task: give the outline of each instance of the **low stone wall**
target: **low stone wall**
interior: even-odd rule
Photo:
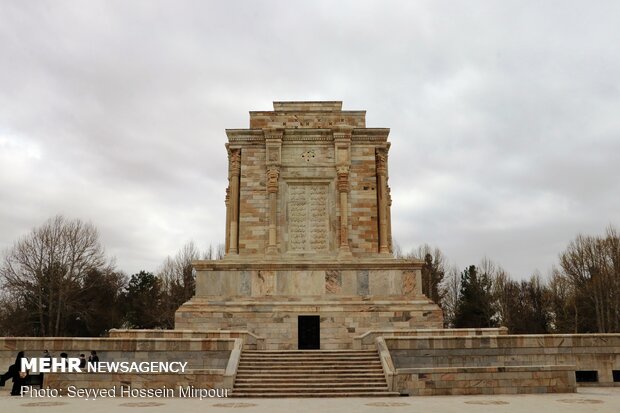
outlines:
[[[509,394],[552,393],[562,393],[573,392],[577,389],[573,372],[575,366],[509,366],[507,367],[454,367],[409,369],[398,369],[394,380],[396,388],[403,394],[424,396],[447,395]]]
[[[396,370],[415,368],[470,367],[546,366],[574,366],[573,370],[597,371],[599,385],[613,385],[612,371],[620,369],[620,334],[578,334],[574,335],[511,335],[448,337],[384,337]]]
[[[505,327],[497,328],[472,328],[450,329],[387,329],[371,330],[359,336],[354,338],[353,349],[373,349],[375,346],[375,339],[378,337],[406,337],[429,336],[480,336],[503,335],[507,335],[509,330]]]
[[[113,362],[174,361],[187,362],[186,372],[182,374],[152,373],[147,374],[67,373],[46,373],[44,386],[61,389],[70,384],[87,388],[107,388],[111,386],[130,385],[139,388],[157,388],[163,385],[170,387],[181,385],[192,385],[211,388],[232,388],[243,343],[241,338],[217,339],[195,338],[58,338],[54,337],[36,338],[0,338],[0,369],[3,373],[14,361],[16,353],[23,350],[28,358],[42,356],[43,350],[47,348],[53,357],[59,357],[60,352],[66,352],[71,357],[77,357],[81,352],[88,356],[91,350],[96,350],[101,361]]]
[[[254,334],[248,331],[240,330],[207,330],[203,331],[189,330],[177,330],[149,329],[110,329],[108,336],[112,338],[241,338],[243,341],[243,348],[247,350],[260,350],[265,349],[265,339]]]

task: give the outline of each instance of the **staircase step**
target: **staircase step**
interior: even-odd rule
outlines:
[[[243,354],[257,354],[261,355],[268,354],[319,354],[325,355],[334,354],[349,354],[353,355],[370,354],[377,354],[377,350],[244,350]]]
[[[327,379],[331,377],[343,378],[352,377],[385,377],[382,371],[362,372],[342,372],[338,373],[332,372],[326,372],[319,374],[309,374],[305,371],[299,372],[276,372],[266,371],[268,372],[257,373],[251,372],[245,373],[237,373],[237,378],[271,378],[269,377],[278,378],[296,378],[294,377],[308,378],[317,377],[323,379]]]
[[[324,388],[330,389],[335,388],[354,388],[358,389],[369,388],[383,388],[387,389],[385,382],[367,382],[361,383],[357,382],[329,382],[313,383],[303,382],[299,383],[293,382],[267,382],[263,383],[235,383],[235,389],[254,389],[259,390],[268,389],[297,388],[307,390],[312,390]]]
[[[260,375],[269,374],[295,374],[308,376],[311,375],[322,376],[337,373],[348,374],[346,373],[352,374],[381,373],[383,372],[381,368],[375,369],[352,369],[348,370],[334,369],[277,369],[248,369],[238,370],[237,376],[243,376],[256,374]]]
[[[399,393],[389,392],[379,355],[375,350],[360,351],[344,350],[323,351],[319,350],[292,350],[284,351],[274,350],[272,351],[243,351],[240,360],[231,396],[238,397],[354,397],[395,396]]]
[[[229,396],[234,397],[261,398],[290,398],[294,397],[299,398],[310,398],[308,397],[318,398],[325,397],[325,398],[348,397],[393,397],[401,395],[397,392],[380,391],[356,392],[358,393],[350,392],[313,392],[309,393],[291,392],[270,393],[258,392],[234,392],[229,393]]]
[[[351,387],[327,388],[313,387],[308,386],[306,387],[286,386],[268,387],[256,388],[258,389],[247,388],[249,391],[269,393],[277,392],[292,391],[300,393],[309,393],[319,391],[327,393],[334,392],[342,392],[355,393],[371,391],[389,391],[386,385],[383,386],[377,386],[361,387],[357,386]],[[233,389],[236,393],[239,389]]]
[[[319,360],[327,362],[350,362],[365,363],[377,361],[377,357],[307,357],[249,357],[241,356],[241,362],[246,361],[255,363],[258,362],[265,362],[267,361],[277,363],[300,363]]]
[[[312,367],[323,367],[327,368],[332,367],[336,368],[345,367],[374,367],[381,366],[381,362],[377,361],[360,363],[340,361],[335,362],[317,361],[307,361],[296,363],[281,363],[274,361],[271,362],[267,361],[242,361],[239,363],[239,367],[256,367],[271,366],[274,368],[289,368]]]
[[[261,363],[265,362],[276,363],[305,363],[321,361],[327,363],[327,362],[340,363],[370,363],[378,361],[377,357],[366,357],[359,359],[343,357],[333,358],[318,357],[288,358],[276,357],[272,358],[268,357],[254,357],[250,358],[241,356],[241,361],[252,363]]]
[[[250,352],[246,350],[243,353],[244,356],[253,357],[315,357],[319,355],[323,357],[369,357],[376,356],[378,353],[375,351],[363,353],[353,352],[336,352],[312,351],[280,352],[269,352],[265,351],[255,352]]]
[[[307,375],[285,376],[274,376],[264,375],[258,377],[254,376],[248,377],[237,378],[236,383],[262,383],[271,382],[275,383],[300,382],[304,382],[315,383],[317,379],[316,377],[308,377]],[[321,376],[321,379],[326,381],[353,382],[384,382],[386,378],[382,375],[370,376],[365,375],[351,376],[353,375],[345,376],[337,376],[334,375],[330,376]]]

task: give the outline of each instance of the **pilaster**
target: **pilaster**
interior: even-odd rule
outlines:
[[[334,132],[334,137],[337,177],[337,188],[339,195],[339,210],[340,214],[339,237],[339,255],[344,256],[350,256],[351,252],[349,244],[349,231],[348,226],[350,181],[349,183],[351,159],[351,140],[352,128],[340,126]]]
[[[268,200],[269,204],[268,237],[267,254],[275,254],[278,252],[277,241],[277,201],[279,186],[279,180],[281,161],[281,148],[282,144],[283,130],[279,129],[264,129],[265,142],[266,148],[266,167]]]
[[[379,253],[384,254],[390,254],[388,228],[389,210],[388,201],[387,170],[387,165],[388,147],[376,148],[376,162],[377,184],[377,203],[379,219]]]
[[[228,228],[229,238],[229,243],[228,254],[238,254],[239,213],[239,197],[240,183],[241,161],[241,149],[237,148],[233,149],[229,148],[229,163],[230,173],[229,184],[230,190],[229,209],[230,213],[229,218],[230,223]]]

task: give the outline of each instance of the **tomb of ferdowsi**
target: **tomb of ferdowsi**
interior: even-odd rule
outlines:
[[[244,329],[265,338],[266,349],[346,349],[351,347],[354,337],[370,330],[381,328],[442,327],[443,320],[441,308],[421,294],[421,261],[394,259],[391,252],[390,197],[388,178],[389,128],[366,128],[364,111],[341,111],[341,102],[275,102],[273,112],[251,112],[249,129],[228,130],[229,185],[226,200],[226,254],[224,260],[196,262],[196,297],[176,312],[176,328],[199,330],[210,329]]]
[[[96,350],[103,361],[155,360],[188,361],[190,370],[184,374],[160,373],[144,374],[46,373],[43,385],[64,390],[69,384],[86,388],[105,388],[116,384],[148,389],[184,385],[229,389],[236,397],[445,395],[574,392],[578,386],[620,386],[620,334],[510,335],[506,328],[476,329],[444,329],[441,308],[421,293],[421,261],[393,258],[389,174],[389,128],[366,128],[365,111],[342,110],[342,101],[314,102],[274,102],[274,110],[250,112],[249,129],[227,129],[228,185],[226,189],[225,252],[224,259],[195,261],[196,295],[177,310],[174,330],[110,330],[108,338],[0,337],[0,369],[8,366],[19,349],[34,357],[44,350],[74,354]]]

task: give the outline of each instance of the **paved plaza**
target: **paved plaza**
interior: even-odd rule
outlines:
[[[579,388],[578,393],[564,394],[473,396],[394,397],[388,398],[324,398],[246,399],[238,398],[197,400],[173,398],[167,399],[105,399],[91,400],[62,398],[58,399],[10,397],[6,388],[0,390],[0,408],[4,411],[12,411],[61,413],[84,412],[93,413],[133,411],[161,412],[182,411],[186,413],[197,412],[238,411],[250,413],[329,412],[339,413],[346,412],[380,412],[409,413],[426,411],[435,413],[446,412],[456,412],[460,413],[479,412],[489,413],[496,412],[533,412],[557,413],[586,412],[615,413],[620,412],[620,387]]]

